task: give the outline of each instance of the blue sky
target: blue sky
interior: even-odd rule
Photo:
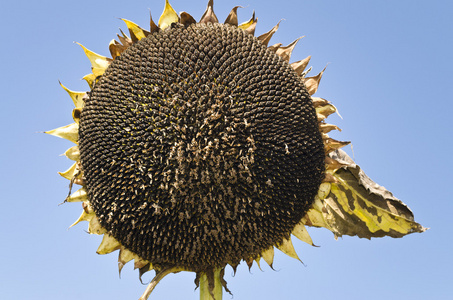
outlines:
[[[453,207],[450,191],[453,165],[450,150],[453,145],[450,127],[453,86],[452,78],[453,6],[452,1],[367,1],[359,0],[299,1],[217,0],[214,7],[219,20],[224,20],[234,5],[245,6],[239,12],[240,21],[248,20],[254,8],[258,18],[257,35],[266,32],[280,20],[285,19],[271,41],[286,44],[305,34],[293,53],[292,61],[311,55],[314,74],[329,64],[316,95],[330,100],[338,107],[343,119],[333,116],[330,121],[342,128],[343,132],[333,135],[340,140],[352,140],[355,160],[371,178],[391,191],[412,209],[418,222],[431,229],[422,234],[413,234],[400,239],[385,238],[370,240],[347,237],[335,241],[332,234],[324,229],[309,229],[318,249],[294,240],[303,264],[276,251],[275,271],[263,265],[263,271],[254,266],[250,272],[244,263],[233,278],[231,269],[227,269],[225,277],[236,299],[451,299],[452,242],[450,236],[450,217]],[[0,2],[2,44],[0,48],[2,104],[0,162],[1,213],[0,220],[1,259],[0,294],[2,299],[137,299],[145,289],[131,265],[125,266],[120,280],[117,271],[117,253],[99,257],[95,252],[102,237],[87,235],[85,223],[66,230],[82,211],[78,204],[60,205],[68,191],[68,182],[56,173],[70,167],[70,161],[59,155],[71,146],[69,142],[39,133],[71,122],[72,102],[57,80],[74,90],[86,90],[86,84],[79,79],[90,71],[90,65],[76,41],[101,54],[108,55],[108,43],[124,25],[118,18],[131,19],[146,29],[149,22],[149,8],[156,21],[162,11],[164,1],[45,1],[18,1]],[[198,292],[194,290],[194,273],[182,273],[165,277],[150,299],[198,299]],[[197,19],[201,17],[207,2],[174,0],[172,4],[176,11],[187,11]],[[151,272],[144,276],[145,281],[151,278]]]

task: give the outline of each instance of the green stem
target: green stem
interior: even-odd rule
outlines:
[[[213,273],[214,274],[213,283],[214,283],[214,287],[212,291],[212,296],[209,288],[209,281],[208,276],[205,272],[200,275],[200,300],[222,300],[223,290],[221,280],[221,268],[218,269],[215,269]],[[212,297],[213,294],[214,298]]]

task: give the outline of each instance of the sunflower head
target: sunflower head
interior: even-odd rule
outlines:
[[[219,23],[211,0],[199,22],[187,13],[177,14],[167,1],[157,26],[151,18],[150,32],[125,19],[131,37],[120,35],[108,45],[112,58],[100,56],[82,46],[92,64],[92,73],[84,77],[91,88],[88,92],[74,92],[67,89],[75,104],[73,124],[48,132],[77,143],[65,154],[76,163],[62,176],[83,187],[66,199],[70,202],[82,201],[83,213],[77,222],[85,220],[90,222],[89,232],[105,235],[97,253],[104,254],[120,249],[119,260],[120,268],[133,258],[141,274],[154,268],[157,272],[192,271],[202,274],[219,275],[228,263],[235,268],[243,259],[249,265],[263,257],[271,267],[274,246],[293,257],[297,258],[290,239],[291,233],[312,245],[304,225],[321,226],[329,219],[314,212],[326,213],[322,201],[331,193],[332,183],[338,183],[335,172],[347,165],[331,155],[348,143],[331,139],[326,133],[338,128],[323,121],[337,109],[324,99],[311,97],[316,91],[323,72],[307,78],[305,69],[311,57],[289,64],[291,53],[299,39],[287,46],[268,44],[279,24],[261,36],[253,36],[257,20],[254,14],[248,22],[238,24],[235,6],[223,24]]]

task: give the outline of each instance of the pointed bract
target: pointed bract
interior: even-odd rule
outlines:
[[[277,248],[278,249],[287,255],[300,261],[300,260],[296,252],[292,243],[291,238],[287,239],[284,239],[281,244],[276,246]]]
[[[80,152],[78,146],[74,146],[70,148],[64,153],[65,156],[71,160],[76,161],[78,161],[80,158]]]
[[[175,10],[173,9],[168,0],[166,0],[164,10],[159,20],[159,26],[161,30],[163,30],[170,26],[173,23],[178,23],[179,21],[179,17]]]
[[[283,47],[279,47],[276,51],[277,56],[278,55],[287,62],[289,63],[289,62],[292,52],[294,49],[298,41],[304,37],[303,35],[302,37],[300,37],[288,45]]]
[[[328,153],[329,153],[335,150],[337,150],[351,143],[348,141],[339,141],[331,138],[327,138],[324,140],[324,144],[325,152]]]
[[[90,50],[89,50],[81,44],[76,43],[82,47],[91,64],[93,69],[94,69],[98,72],[102,72],[101,76],[105,70],[110,64],[112,60],[112,59],[106,57],[98,54]]]
[[[120,31],[122,35],[120,35],[118,34],[117,36],[122,44],[127,48],[128,47],[132,45],[132,41],[120,28]]]
[[[51,130],[50,131],[46,131],[45,133],[65,139],[77,144],[78,140],[78,124],[74,123],[68,125]]]
[[[298,223],[294,228],[292,232],[292,234],[300,240],[310,245],[315,246],[304,224],[302,223]]]
[[[112,39],[109,44],[109,50],[112,57],[114,59],[119,56],[128,48],[126,47],[117,41],[113,39]]]
[[[274,256],[274,248],[272,245],[270,248],[266,250],[261,253],[261,256],[271,268],[272,268]]]
[[[291,62],[291,66],[299,76],[303,73],[309,62],[311,58],[311,56],[308,56],[308,57],[302,60],[292,63]]]
[[[69,196],[66,200],[66,202],[81,202],[88,201],[88,197],[87,192],[85,188],[81,188]]]
[[[189,14],[185,12],[181,12],[180,15],[180,23],[187,27],[188,26],[196,23],[196,20]]]
[[[93,87],[93,83],[97,80],[97,76],[96,75],[91,73],[92,74],[89,74],[85,75],[82,79],[86,81],[88,84],[91,90]]]
[[[60,82],[59,82],[62,88],[68,93],[72,100],[76,108],[80,108],[84,106],[84,97],[87,95],[86,92],[77,92],[70,90],[66,87]]]
[[[341,130],[338,126],[331,124],[324,123],[320,123],[319,126],[321,132],[323,133],[327,133],[333,130],[336,130],[341,131]]]
[[[118,260],[118,265],[119,271],[121,274],[121,271],[125,264],[137,257],[135,254],[123,247],[121,247],[120,250]]]
[[[92,234],[101,235],[106,233],[107,232],[105,228],[102,227],[97,217],[95,216],[89,221],[88,232],[88,233]],[[94,215],[94,212],[93,213]]]
[[[110,253],[119,249],[120,249],[121,245],[115,238],[106,233],[106,234],[103,235],[103,237],[102,241],[97,250],[96,253],[101,255]]]
[[[303,81],[309,94],[312,95],[317,91],[319,84],[319,83],[326,68],[326,67],[317,75],[312,77],[304,78]]]
[[[158,32],[160,30],[158,26],[155,23],[152,18],[151,11],[150,14],[150,31],[151,33]]]
[[[239,7],[243,8],[241,7],[243,6],[235,6],[231,11],[227,17],[224,23],[225,24],[229,24],[234,26],[238,26],[238,19],[237,14],[237,10]]]
[[[77,174],[79,170],[78,164],[76,161],[69,169],[63,172],[58,172],[61,176],[68,180],[72,180]]]
[[[150,34],[150,32],[146,30],[143,29],[135,23],[126,19],[120,19],[125,22],[131,36],[131,38],[134,43],[144,38]]]
[[[279,26],[279,25],[281,21],[279,21],[271,30],[266,33],[263,34],[256,38],[259,40],[260,40],[263,45],[268,46],[268,44],[274,33],[278,30]]]
[[[268,47],[268,49],[274,52],[275,52],[279,49],[282,44],[283,43],[279,43],[275,44],[271,46]]]
[[[327,102],[327,104],[317,106],[315,109],[317,114],[318,121],[321,121],[325,119],[330,115],[336,112],[337,110],[335,106]]]
[[[79,223],[83,221],[91,221],[95,216],[94,212],[87,213],[85,210],[83,210],[81,215],[80,216],[69,228],[71,228]]]
[[[207,7],[204,13],[201,18],[199,23],[218,23],[218,19],[215,14],[213,8],[213,0],[209,0]]]

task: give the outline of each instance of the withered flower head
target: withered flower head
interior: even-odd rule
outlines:
[[[207,276],[213,294],[214,277],[219,277],[226,265],[237,266],[243,259],[249,266],[263,258],[272,267],[274,246],[293,257],[298,258],[291,243],[291,233],[312,245],[304,225],[326,227],[337,235],[348,234],[367,237],[388,235],[399,236],[424,229],[413,221],[410,211],[396,199],[399,207],[371,203],[367,195],[373,194],[363,181],[364,175],[339,148],[348,143],[331,139],[326,133],[338,128],[323,121],[337,109],[326,100],[313,97],[323,72],[313,77],[306,77],[305,69],[311,57],[289,64],[291,53],[299,39],[284,48],[279,44],[268,46],[268,42],[278,28],[278,24],[265,34],[255,37],[256,17],[238,26],[235,6],[223,24],[218,22],[211,0],[199,23],[185,11],[178,15],[167,1],[158,25],[151,20],[150,32],[125,19],[131,37],[123,34],[109,44],[112,59],[95,54],[82,46],[92,64],[92,74],[84,77],[91,87],[89,92],[74,92],[67,89],[76,106],[73,112],[74,124],[47,132],[68,139],[78,144],[65,154],[76,163],[63,176],[83,188],[66,198],[68,202],[82,201],[84,211],[78,221],[89,221],[89,232],[105,235],[97,253],[104,254],[120,249],[119,267],[133,259],[141,274],[154,268],[159,275],[183,270],[196,272],[198,276]],[[401,218],[399,231],[391,227],[391,222],[381,220],[386,210]],[[354,224],[361,224],[366,230],[356,230],[342,214],[349,215]],[[361,217],[366,210],[369,219]],[[377,228],[371,228],[371,222],[378,224]]]

